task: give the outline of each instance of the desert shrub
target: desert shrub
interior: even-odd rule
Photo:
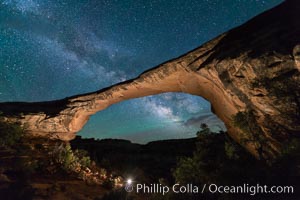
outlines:
[[[62,159],[63,163],[62,163],[65,169],[69,169],[71,170],[75,168],[76,166],[76,162],[78,159],[79,158],[75,157],[74,153],[73,153],[71,148],[70,145],[66,145],[65,150],[61,152],[60,157]]]
[[[248,112],[239,112],[234,116],[233,117],[233,122],[234,126],[238,127],[239,128],[243,131],[247,133],[250,133],[251,131],[249,124],[250,119],[249,121],[250,116]]]
[[[15,145],[15,144],[19,142],[23,134],[23,129],[18,124],[14,123],[9,123],[1,121],[1,118],[0,121],[0,147],[11,147]]]
[[[251,109],[249,109],[243,112],[239,112],[235,115],[232,118],[233,125],[241,130],[242,130],[243,134],[244,134],[240,141],[242,145],[247,145],[245,144],[252,143],[255,147],[256,149],[261,158],[262,156],[266,151],[265,147],[269,145],[267,145],[267,140],[265,135],[261,128],[257,125],[257,123],[254,111]]]
[[[78,161],[82,167],[90,167],[91,165],[91,160],[89,156],[87,151],[85,150],[80,149],[76,149],[74,152],[74,156],[78,158]]]
[[[73,171],[75,170],[78,163],[78,159],[74,154],[69,144],[65,144],[61,143],[60,145],[56,145],[51,153],[52,155],[53,162],[57,164],[63,169],[68,172]]]
[[[173,172],[173,174],[177,182],[183,183],[187,183],[192,181],[194,182],[198,182],[192,179],[199,177],[198,170],[200,166],[200,162],[197,162],[195,157],[188,157],[186,158],[180,158],[180,160],[178,162],[177,167]]]
[[[230,141],[226,141],[224,146],[225,154],[229,159],[233,159],[235,160],[239,159],[239,152],[238,147],[239,149],[238,145]]]
[[[178,160],[177,166],[173,172],[173,176],[175,177],[176,182],[183,183],[191,183],[198,184],[214,182],[216,181],[216,175],[217,175],[216,171],[218,167],[215,165],[221,164],[220,162],[224,159],[225,155],[224,150],[224,137],[219,134],[215,134],[198,134],[198,141],[195,152],[194,152],[192,157],[184,157]]]
[[[70,144],[66,144],[62,143],[60,144],[56,144],[52,152],[51,153],[53,162],[60,166],[61,168],[67,172],[78,172],[82,169],[89,167],[90,167],[91,163],[91,160],[88,154],[85,150],[77,150],[73,151],[71,148]]]
[[[182,184],[192,183],[198,185],[206,183],[229,184],[234,184],[240,181],[246,180],[249,182],[253,181],[256,177],[260,177],[260,172],[255,166],[260,164],[255,163],[255,159],[238,144],[233,141],[226,133],[215,133],[211,132],[210,134],[199,134],[195,150],[192,157],[184,157],[178,160],[176,168],[173,171],[173,175],[176,181]]]
[[[286,143],[283,149],[282,154],[283,158],[285,156],[300,156],[300,139],[294,138],[292,139]]]

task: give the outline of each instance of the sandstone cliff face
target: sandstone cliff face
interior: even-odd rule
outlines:
[[[167,92],[182,92],[202,96],[211,103],[214,113],[223,120],[231,137],[241,144],[257,157],[274,158],[279,153],[283,143],[289,138],[300,134],[300,52],[300,3],[294,0],[290,0],[256,17],[240,27],[223,34],[198,48],[178,58],[162,64],[142,74],[136,78],[92,93],[75,96],[57,101],[34,103],[1,103],[0,108],[7,121],[19,122],[27,131],[29,135],[70,140],[74,138],[76,133],[81,129],[88,120],[90,115],[102,110],[113,104],[129,99]]]

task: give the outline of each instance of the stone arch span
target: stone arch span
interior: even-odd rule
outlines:
[[[55,139],[70,140],[74,138],[76,133],[81,130],[92,115],[112,105],[128,99],[136,98],[169,92],[181,92],[201,96],[211,103],[214,113],[225,123],[227,130],[231,130],[231,117],[241,108],[246,106],[237,98],[232,98],[230,93],[227,92],[216,70],[209,70],[205,69],[198,70],[188,61],[195,60],[196,55],[185,54],[184,56],[162,64],[155,68],[143,73],[135,79],[129,80],[95,92],[71,97],[56,101],[33,103],[4,103],[0,104],[0,110],[6,114],[8,120],[20,122],[30,135],[46,137]],[[200,48],[196,51],[200,54],[204,51]]]
[[[228,132],[233,139],[240,143],[250,152],[257,157],[274,158],[280,151],[283,143],[293,136],[299,137],[300,129],[299,115],[300,111],[300,72],[298,55],[300,36],[300,6],[297,0],[288,0],[276,7],[254,18],[243,25],[225,33],[180,57],[162,64],[157,67],[145,72],[135,79],[120,83],[92,93],[79,95],[55,101],[34,103],[13,102],[9,103],[0,103],[0,110],[3,114],[6,121],[19,122],[30,136],[39,136],[64,140],[71,140],[87,121],[91,115],[104,109],[111,105],[128,99],[135,98],[167,92],[182,92],[200,96],[211,102],[212,110],[225,124]],[[244,127],[233,125],[232,120],[237,114]]]
[[[236,105],[229,96],[224,96],[224,92],[222,82],[218,80],[216,72],[203,70],[199,73],[188,68],[184,64],[180,58],[170,62],[165,63],[156,68],[142,74],[135,79],[123,82],[101,90],[91,93],[70,97],[62,100],[36,103],[3,103],[1,110],[7,113],[17,113],[21,116],[17,120],[30,132],[35,135],[49,135],[46,137],[57,138],[64,140],[69,140],[73,138],[75,133],[80,131],[88,120],[90,116],[112,105],[125,100],[163,93],[170,92],[181,92],[201,96],[210,102],[217,116],[225,122],[230,122],[231,116],[237,112]],[[244,104],[237,99],[238,104],[242,105]],[[8,115],[7,118],[13,120],[14,118]],[[211,77],[217,77],[214,79]]]

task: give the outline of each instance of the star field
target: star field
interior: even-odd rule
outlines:
[[[159,0],[145,1],[97,0],[0,0],[0,101],[41,101],[58,99],[77,94],[94,91],[135,77],[144,71],[161,63],[185,53],[199,46],[205,42],[230,29],[245,22],[254,16],[282,2],[282,0],[184,0],[167,1]],[[169,93],[154,96],[131,100],[114,105],[92,117],[90,121],[79,134],[85,137],[108,138],[123,138],[142,143],[160,139],[194,137],[201,121],[207,123],[216,130],[224,129],[224,125],[210,112],[210,104],[202,98],[184,94],[174,93]]]

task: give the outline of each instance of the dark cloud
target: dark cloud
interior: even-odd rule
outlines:
[[[211,129],[216,130],[226,130],[226,128],[223,122],[215,115],[211,113],[207,113],[196,117],[193,117],[189,119],[185,122],[184,123],[185,126],[196,126],[201,127],[199,126],[203,123],[208,125]]]

